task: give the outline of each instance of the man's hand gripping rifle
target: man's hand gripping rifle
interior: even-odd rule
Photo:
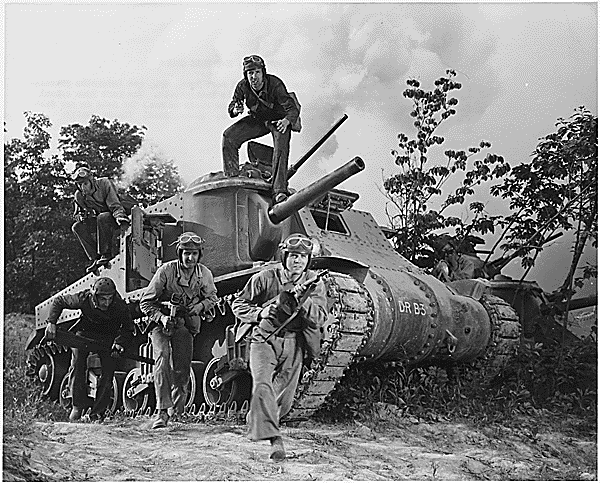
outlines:
[[[285,290],[275,298],[278,313],[281,316],[276,318],[280,321],[282,313],[287,317],[276,330],[271,333],[265,340],[265,342],[285,329],[299,314],[304,303],[313,292],[319,280],[329,273],[329,270],[322,270],[315,277],[295,286],[292,290]],[[314,325],[314,322],[310,321],[309,326]]]

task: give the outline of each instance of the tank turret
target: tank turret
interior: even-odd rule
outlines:
[[[190,410],[222,408],[235,402],[237,407],[250,397],[251,381],[246,362],[246,341],[233,338],[234,317],[229,305],[232,299],[254,273],[277,264],[277,246],[289,233],[302,233],[314,239],[317,251],[312,258],[313,269],[327,269],[328,318],[322,330],[322,351],[314,370],[307,374],[298,390],[291,417],[306,417],[321,405],[351,363],[377,360],[401,365],[434,364],[449,366],[488,356],[490,371],[497,371],[517,348],[520,328],[517,315],[507,302],[490,294],[485,282],[474,280],[445,284],[409,262],[396,252],[371,214],[352,208],[360,195],[336,188],[340,183],[363,170],[366,165],[360,157],[356,157],[336,170],[293,194],[281,204],[272,205],[270,187],[258,168],[245,177],[227,178],[220,173],[212,173],[197,179],[184,192],[144,209],[134,207],[131,227],[120,236],[120,252],[100,274],[114,279],[123,298],[129,303],[139,329],[136,342],[140,355],[152,357],[152,349],[145,335],[148,322],[139,312],[136,304],[159,265],[176,257],[172,242],[184,231],[193,231],[207,240],[202,261],[214,273],[219,299],[212,323],[203,325],[199,336],[195,337],[190,392],[186,407]],[[30,373],[42,383],[47,394],[52,397],[63,390],[69,354],[69,348],[39,344],[50,305],[49,299],[36,307],[36,330],[30,339]],[[114,398],[128,410],[145,411],[153,406],[152,370],[147,363],[137,362],[119,368],[121,376],[114,384]],[[88,275],[60,292],[67,293],[90,287],[96,277]],[[78,312],[66,311],[58,322],[67,326],[77,318]],[[324,136],[329,136],[344,119]]]

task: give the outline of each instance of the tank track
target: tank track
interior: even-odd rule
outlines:
[[[480,300],[490,317],[492,328],[492,335],[483,358],[484,364],[483,369],[486,374],[486,378],[492,378],[501,373],[506,364],[517,352],[520,342],[521,328],[518,315],[512,307],[503,299],[494,295],[486,294]]]
[[[369,294],[362,284],[350,276],[335,272],[325,278],[329,311],[328,318],[324,328],[323,342],[319,359],[313,363],[313,367],[303,375],[298,387],[292,409],[284,420],[303,420],[311,416],[325,401],[352,362],[358,358],[358,353],[367,341],[373,325],[373,304]]]

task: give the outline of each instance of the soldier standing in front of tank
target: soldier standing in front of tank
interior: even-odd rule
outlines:
[[[269,440],[272,448],[270,458],[281,462],[286,456],[279,426],[280,419],[291,410],[304,359],[313,359],[319,356],[321,339],[320,330],[326,319],[327,310],[324,284],[320,280],[313,286],[296,317],[280,333],[271,336],[282,322],[277,305],[278,296],[285,291],[294,293],[299,300],[307,282],[316,275],[308,269],[313,245],[311,239],[301,234],[291,234],[280,246],[283,265],[262,271],[252,276],[242,291],[232,303],[233,314],[243,323],[235,337],[251,328],[250,347],[250,369],[253,380],[252,394],[248,416],[249,434],[252,441]]]
[[[113,377],[116,366],[115,358],[129,347],[133,339],[134,326],[129,309],[117,291],[114,281],[107,277],[100,277],[95,282],[91,290],[85,290],[72,294],[58,295],[52,299],[45,335],[46,340],[53,340],[56,336],[56,323],[64,309],[81,310],[81,317],[75,326],[77,335],[93,339],[106,346],[112,346],[112,351],[99,352],[102,373],[97,386],[96,395],[88,417],[92,421],[101,421],[110,402]],[[72,409],[69,416],[71,422],[79,420],[88,402],[87,388],[88,378],[87,360],[89,351],[72,347],[72,354],[69,383],[72,394]]]
[[[119,197],[113,182],[107,178],[95,178],[87,165],[80,165],[70,177],[75,181],[77,188],[74,197],[75,210],[74,215],[77,221],[72,225],[72,230],[75,234],[92,264],[87,268],[88,272],[93,271],[102,266],[107,265],[112,257],[112,239],[114,231],[121,225],[127,225],[129,220],[122,202]],[[92,237],[92,232],[96,232],[96,240]]]
[[[161,264],[141,297],[140,310],[156,324],[149,333],[152,344],[155,363],[153,372],[157,406],[159,413],[153,424],[152,429],[165,427],[169,420],[169,409],[175,415],[182,415],[188,395],[188,388],[193,351],[193,338],[200,331],[202,318],[210,320],[209,313],[218,301],[217,292],[211,271],[200,262],[203,252],[204,240],[194,232],[184,232],[176,241],[177,259]],[[172,300],[173,294],[180,300],[174,318],[169,317],[170,309],[163,304]]]
[[[244,142],[261,137],[271,132],[273,139],[272,180],[273,203],[284,202],[288,195],[287,173],[291,134],[291,127],[296,123],[300,114],[296,104],[288,92],[282,80],[275,76],[266,73],[266,67],[263,59],[256,54],[243,58],[243,79],[239,81],[234,90],[233,98],[228,107],[228,114],[233,118],[244,112],[244,101],[250,113],[232,125],[224,131],[222,144],[223,158],[223,171],[227,177],[239,176],[239,149]]]

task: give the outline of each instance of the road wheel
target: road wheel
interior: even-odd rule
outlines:
[[[125,411],[144,411],[155,406],[154,386],[151,384],[145,389],[136,394],[135,391],[138,385],[142,384],[141,379],[141,372],[140,368],[134,368],[126,376],[123,384],[122,397],[123,407]]]

